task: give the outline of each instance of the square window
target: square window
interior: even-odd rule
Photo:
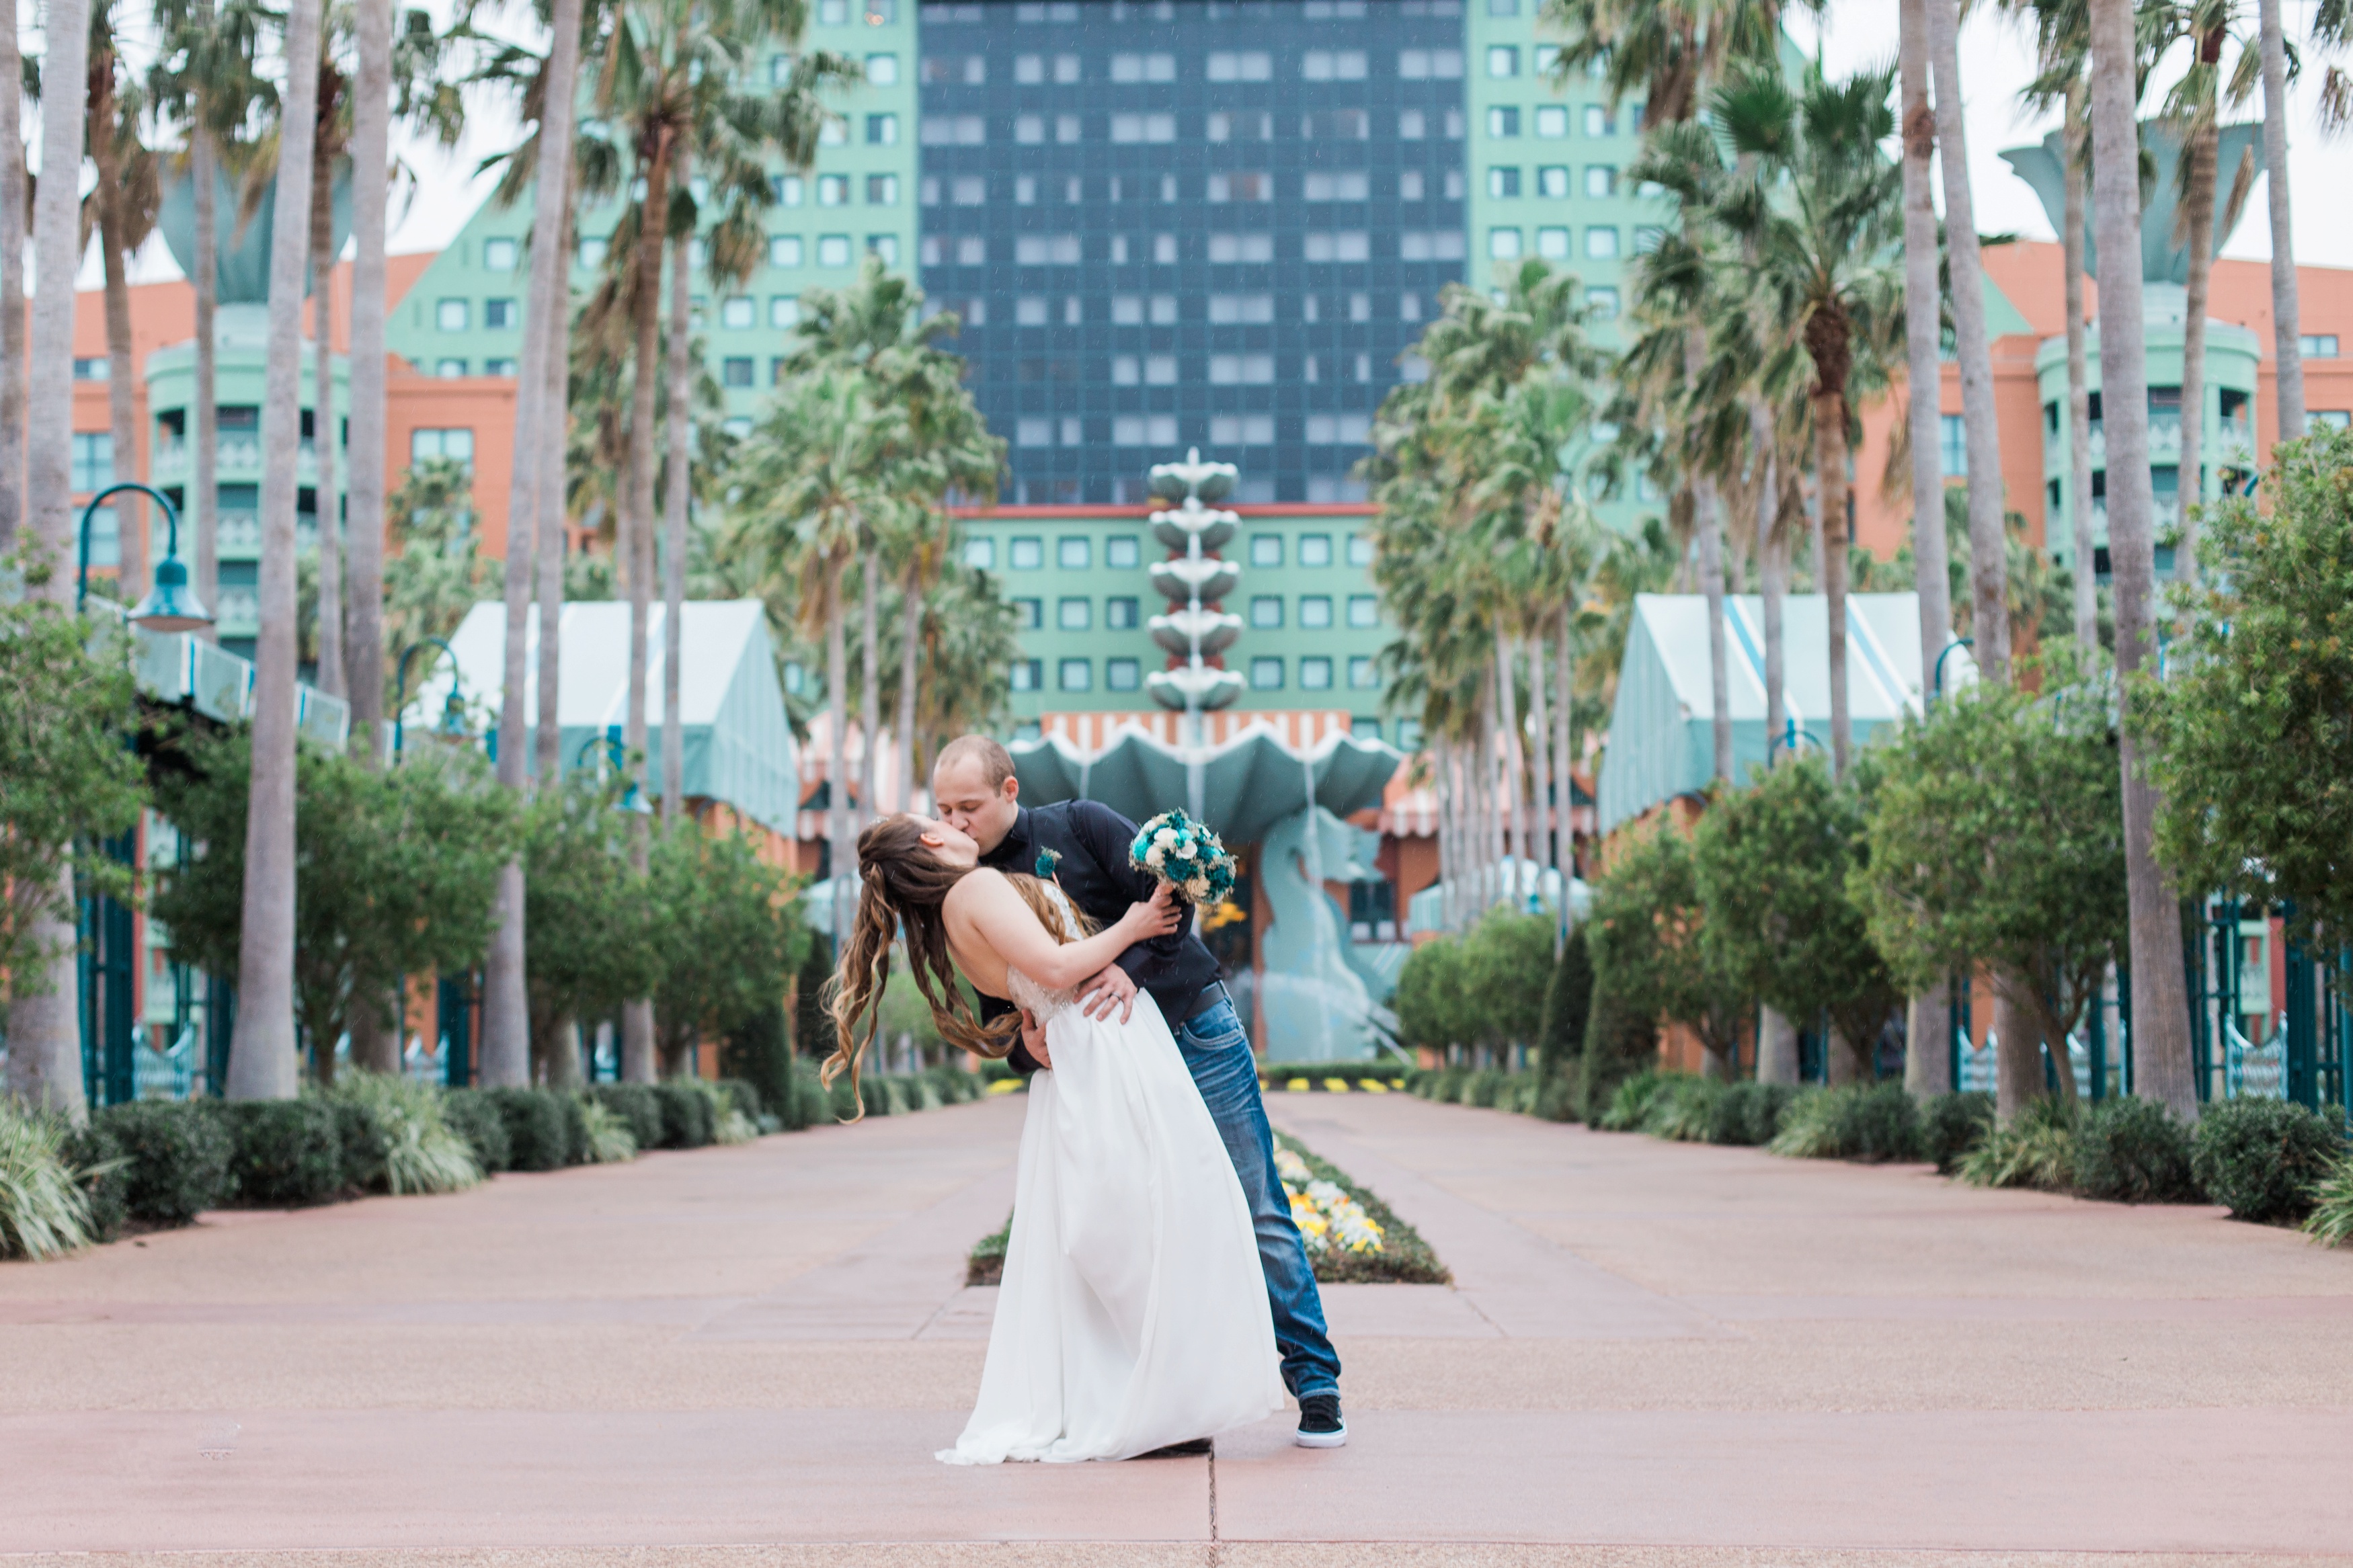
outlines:
[[[1092,689],[1092,666],[1091,658],[1066,658],[1060,661],[1058,668],[1058,686],[1060,690],[1068,692],[1081,692]]]
[[[1618,316],[1620,309],[1620,297],[1618,289],[1613,287],[1593,287],[1585,290],[1585,301],[1593,318],[1599,321],[1613,320]]]
[[[1134,630],[1139,626],[1139,602],[1135,597],[1122,596],[1106,599],[1105,627],[1112,630]]]
[[[1486,51],[1486,75],[1492,79],[1507,79],[1516,77],[1519,71],[1519,49],[1513,46],[1490,46]]]
[[[1541,139],[1565,139],[1569,133],[1569,121],[1567,107],[1549,104],[1536,108],[1535,119],[1535,134]]]
[[[521,313],[516,300],[508,299],[491,299],[484,301],[483,324],[486,330],[510,330],[521,328],[522,323]]]
[[[1329,595],[1304,595],[1300,602],[1299,623],[1302,629],[1329,629],[1333,624],[1333,602]]]
[[[866,80],[871,85],[881,86],[895,85],[898,80],[898,57],[892,53],[871,53],[866,56],[864,62]]]
[[[1517,107],[1490,107],[1487,112],[1487,134],[1492,139],[1511,139],[1520,135],[1520,111]]]
[[[803,265],[804,247],[802,237],[796,236],[772,236],[769,240],[768,259],[770,267],[779,268],[797,268]]]
[[[994,569],[996,562],[995,540],[988,538],[973,538],[965,541],[962,554],[963,563],[967,568],[985,571]]]
[[[1374,564],[1376,550],[1373,539],[1366,535],[1351,535],[1347,542],[1347,563],[1353,567],[1369,567]]]
[[[1282,535],[1261,533],[1251,536],[1249,548],[1249,563],[1254,567],[1280,567],[1283,562],[1283,542]]]
[[[473,431],[470,428],[419,428],[412,431],[412,463],[437,458],[470,463],[473,456]]]
[[[1566,226],[1546,226],[1538,228],[1536,232],[1537,256],[1550,261],[1558,261],[1569,258],[1571,255],[1570,229]]]
[[[1174,385],[1178,381],[1178,362],[1176,355],[1151,355],[1145,358],[1144,368],[1145,384],[1153,385]]]
[[[443,331],[466,331],[470,325],[470,302],[462,299],[446,299],[438,300],[435,318],[437,329]]]
[[[1571,186],[1570,173],[1567,166],[1544,166],[1537,169],[1536,184],[1536,195],[1548,199],[1567,199],[1570,195]]]
[[[727,330],[752,330],[756,324],[756,310],[754,300],[745,296],[729,297],[723,301],[721,309],[721,325]]]
[[[495,272],[513,272],[519,264],[519,242],[512,238],[490,238],[483,241],[482,264],[485,270]]]
[[[2339,338],[2337,334],[2306,334],[2299,337],[2300,357],[2321,359],[2333,359],[2338,357]]]
[[[1033,659],[1016,659],[1010,666],[1010,689],[1016,692],[1036,691],[1042,688],[1042,660]]]
[[[897,266],[899,259],[899,237],[894,234],[870,234],[866,238],[866,251],[888,268]]]
[[[822,26],[841,26],[848,25],[849,0],[819,0],[818,20]]]
[[[1488,195],[1493,199],[1508,199],[1519,197],[1521,192],[1521,170],[1514,166],[1491,166],[1488,171]]]
[[[1608,109],[1600,105],[1588,105],[1583,108],[1583,134],[1589,138],[1600,138],[1612,135],[1612,119]]]
[[[1043,540],[1036,537],[1018,537],[1011,540],[1009,546],[1009,565],[1011,570],[1023,571],[1042,569],[1044,563]]]
[[[1376,659],[1366,656],[1353,656],[1348,659],[1347,677],[1349,688],[1356,689],[1368,689],[1377,688],[1378,681]]]
[[[1077,447],[1083,445],[1083,422],[1081,417],[1065,416],[1060,418],[1060,443],[1065,447]]]
[[[1333,684],[1333,662],[1329,657],[1307,657],[1302,658],[1299,671],[1302,689],[1329,689]]]
[[[1398,122],[1398,139],[1407,142],[1424,140],[1427,136],[1427,119],[1423,110],[1417,109],[1408,109],[1400,112]]]
[[[1254,689],[1267,690],[1281,689],[1284,683],[1284,661],[1279,657],[1258,657],[1251,659],[1249,667],[1250,685]]]
[[[982,175],[957,176],[952,184],[951,197],[954,205],[967,206],[984,205],[987,199],[987,180]]]
[[[1586,231],[1585,254],[1588,258],[1606,259],[1618,258],[1620,251],[1620,235],[1617,227],[1607,226],[1588,226]]]
[[[863,121],[866,144],[881,146],[895,145],[899,139],[899,117],[894,113],[869,113]]]
[[[1035,598],[1016,598],[1010,601],[1014,609],[1017,629],[1038,631],[1042,628],[1042,600]]]
[[[827,235],[819,237],[818,248],[818,266],[825,268],[838,268],[849,267],[851,259],[851,248],[849,237],[845,235]]]
[[[1105,541],[1104,561],[1107,568],[1117,570],[1132,570],[1140,566],[1140,540],[1135,536],[1112,536]]]
[[[1588,165],[1585,170],[1584,190],[1588,198],[1606,198],[1616,195],[1618,171],[1614,165]]]
[[[796,207],[803,205],[805,195],[805,184],[802,177],[797,174],[771,176],[771,196],[776,205],[789,207]]]
[[[1141,662],[1134,658],[1110,658],[1105,663],[1105,685],[1107,689],[1117,691],[1134,691],[1141,688]]]
[[[1491,258],[1506,260],[1518,258],[1522,253],[1523,242],[1522,231],[1517,226],[1499,226],[1489,229],[1488,255]]]
[[[749,388],[754,385],[754,360],[747,356],[724,358],[722,363],[722,384],[728,388]]]
[[[438,377],[453,379],[465,377],[469,374],[468,361],[462,358],[444,358],[437,361],[435,374]]]
[[[1145,319],[1145,302],[1140,296],[1113,296],[1111,303],[1112,318],[1114,324],[1142,324]]]
[[[1281,629],[1284,621],[1284,602],[1280,595],[1258,595],[1250,599],[1249,623],[1253,629]]]
[[[899,200],[899,176],[890,174],[878,174],[866,176],[865,199],[869,205],[896,205]]]
[[[1348,626],[1353,628],[1363,629],[1377,627],[1378,624],[1378,597],[1374,595],[1353,595],[1348,598],[1347,608]],[[1352,540],[1352,544],[1361,542],[1366,546],[1366,560],[1357,564],[1370,564],[1370,539]]]
[[[1048,416],[1029,416],[1017,419],[1015,445],[1022,448],[1039,448],[1050,447],[1052,442],[1053,421]]]
[[[1084,597],[1066,596],[1059,600],[1057,609],[1057,628],[1065,631],[1085,631],[1092,628],[1092,600]]]
[[[987,260],[987,241],[984,237],[968,236],[957,238],[955,248],[956,261],[959,266],[983,266]]]
[[[849,176],[840,174],[824,174],[818,176],[817,182],[818,204],[821,206],[836,206],[847,205],[850,198]]]
[[[770,297],[768,317],[771,329],[789,330],[797,326],[801,317],[797,296],[780,295]]]
[[[1332,564],[1333,555],[1331,535],[1312,533],[1301,536],[1298,545],[1298,563],[1303,567],[1324,567]]]
[[[1048,324],[1048,300],[1039,297],[1021,297],[1016,300],[1016,324],[1026,326],[1042,326]]]
[[[818,143],[821,147],[845,146],[849,142],[848,123],[841,116],[828,115],[819,122]]]
[[[112,478],[112,438],[111,433],[73,433],[70,438],[70,489],[77,493],[90,493],[104,487]]]
[[[1149,313],[1151,325],[1167,325],[1176,324],[1178,319],[1178,308],[1176,297],[1172,295],[1156,295],[1150,298]]]
[[[518,362],[511,358],[492,358],[484,360],[483,374],[492,376],[512,377],[518,374]]]
[[[1111,360],[1111,379],[1113,385],[1134,385],[1140,384],[1140,360],[1134,355],[1118,355]]]
[[[1057,566],[1064,570],[1085,570],[1092,566],[1091,541],[1086,536],[1063,536],[1057,540]]]

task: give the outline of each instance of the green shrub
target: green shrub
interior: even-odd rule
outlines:
[[[1850,1087],[1841,1106],[1840,1131],[1845,1158],[1872,1162],[1908,1162],[1922,1158],[1923,1141],[1916,1101],[1898,1081]]]
[[[368,1184],[396,1194],[457,1191],[478,1184],[484,1176],[469,1143],[445,1119],[440,1089],[401,1075],[346,1070],[326,1094],[346,1119],[349,1106],[364,1111],[374,1129],[375,1142],[370,1152],[377,1173]]]
[[[1632,1131],[1641,1130],[1648,1120],[1654,1098],[1662,1091],[1665,1080],[1662,1075],[1645,1069],[1620,1079],[1615,1085],[1596,1125],[1602,1131]]]
[[[773,1117],[780,1125],[788,1121],[793,1058],[784,1007],[780,1004],[757,1009],[723,1039],[718,1060],[723,1080],[750,1090],[754,1098],[748,1102],[737,1094],[736,1108],[756,1124]]]
[[[1957,1173],[1965,1184],[1988,1187],[2022,1187],[2062,1192],[2069,1190],[2073,1178],[2076,1111],[2073,1103],[2054,1096],[2031,1100],[2007,1125],[1998,1123],[1957,1162]]]
[[[748,1080],[733,1078],[722,1078],[714,1086],[725,1106],[756,1123],[765,1113],[765,1102],[757,1087]]]
[[[1582,1110],[1573,1075],[1540,1075],[1530,1113],[1548,1121],[1567,1122],[1581,1121]]]
[[[200,1099],[178,1101],[144,1100],[108,1107],[95,1113],[92,1127],[104,1129],[125,1163],[119,1179],[128,1220],[161,1227],[185,1226],[203,1211],[222,1206],[231,1196],[232,1139],[217,1101]]]
[[[70,1132],[60,1117],[26,1110],[13,1100],[0,1095],[0,1257],[51,1258],[74,1250],[94,1239],[87,1176],[73,1165]]]
[[[1622,999],[1613,987],[1597,976],[1580,1059],[1579,1096],[1589,1119],[1606,1115],[1620,1082],[1639,1072],[1654,1068],[1657,1058],[1656,1033],[1653,1019]]]
[[[2094,1103],[2082,1115],[2074,1140],[2072,1184],[2084,1197],[2125,1203],[2195,1203],[2201,1195],[2191,1169],[2191,1132],[2159,1102],[2130,1097]]]
[[[88,1216],[88,1239],[95,1244],[115,1240],[129,1221],[127,1167],[129,1163],[118,1140],[107,1127],[94,1119],[79,1128],[68,1128],[64,1148],[65,1163],[80,1186]]]
[[[710,1097],[701,1091],[692,1081],[673,1079],[652,1086],[659,1103],[661,1114],[662,1147],[680,1149],[700,1148],[713,1142],[715,1135],[715,1120]]]
[[[2353,1239],[2353,1155],[2337,1160],[2313,1190],[2314,1205],[2305,1223],[2306,1233],[2320,1245],[2335,1247]]]
[[[1776,1132],[1766,1145],[1768,1152],[1785,1158],[1840,1158],[1844,1151],[1841,1137],[1840,1109],[1833,1090],[1808,1088],[1795,1093],[1781,1110]]]
[[[818,1064],[807,1057],[795,1057],[789,1084],[790,1093],[785,1110],[779,1113],[786,1131],[803,1130],[828,1120],[830,1114],[830,1096],[820,1081]]]
[[[231,1166],[236,1203],[248,1207],[290,1207],[318,1204],[332,1199],[350,1185],[345,1173],[345,1121],[365,1123],[352,1129],[364,1150],[374,1122],[363,1111],[353,1117],[339,1116],[337,1108],[316,1097],[292,1100],[233,1101],[222,1108],[233,1145]]]
[[[360,1191],[374,1190],[385,1181],[390,1144],[389,1131],[374,1106],[363,1100],[322,1095],[332,1110],[342,1151],[343,1183],[346,1187]]]
[[[1439,1103],[1460,1103],[1463,1086],[1472,1075],[1472,1069],[1463,1065],[1451,1064],[1440,1068],[1430,1088],[1430,1098]]]
[[[2241,1098],[2208,1106],[2195,1132],[2192,1163],[2196,1180],[2209,1199],[2228,1208],[2234,1218],[2256,1222],[2300,1218],[2311,1209],[2317,1186],[2327,1177],[2342,1151],[2327,1121],[2309,1108],[2284,1100]]]
[[[1724,1085],[1710,1105],[1705,1142],[1725,1145],[1746,1145],[1752,1142],[1750,1134],[1751,1103],[1766,1087],[1752,1080],[1737,1080]]]
[[[589,1097],[618,1117],[630,1132],[634,1145],[638,1151],[662,1147],[665,1140],[665,1121],[661,1102],[653,1086],[645,1084],[606,1083],[594,1086],[588,1092]]]
[[[1590,1016],[1593,973],[1585,929],[1580,925],[1572,928],[1548,975],[1538,1036],[1538,1071],[1546,1075],[1566,1079],[1576,1073],[1581,1056],[1585,1031]]]
[[[572,1162],[571,1115],[567,1109],[568,1097],[548,1090],[508,1086],[480,1091],[500,1111],[510,1147],[510,1169],[522,1172],[541,1172],[559,1169]]]
[[[1931,1098],[1922,1111],[1922,1157],[1934,1162],[1941,1174],[1955,1175],[1962,1158],[1980,1143],[1992,1129],[1995,1120],[1995,1100],[1989,1093],[1974,1091],[1941,1094]]]
[[[1641,1130],[1667,1141],[1706,1142],[1715,1106],[1724,1098],[1725,1087],[1718,1081],[1686,1074],[1664,1075],[1658,1091],[1653,1094]]]
[[[1788,1109],[1799,1096],[1799,1090],[1795,1085],[1774,1083],[1757,1085],[1746,1102],[1746,1143],[1758,1147],[1768,1147],[1778,1131]]]
[[[861,1106],[870,1103],[868,1086],[873,1081],[861,1074],[858,1086],[852,1086],[848,1073],[836,1078],[825,1091],[827,1096],[826,1113],[838,1121],[848,1122],[861,1114]],[[887,1115],[887,1100],[883,1110],[875,1113]]]
[[[1509,1080],[1509,1075],[1498,1068],[1483,1068],[1472,1075],[1466,1082],[1461,1094],[1461,1102],[1473,1107],[1492,1108],[1496,1106],[1499,1094],[1503,1091]]]
[[[599,1100],[584,1095],[575,1100],[580,1111],[585,1137],[586,1163],[624,1163],[635,1159],[638,1147],[628,1123],[617,1111]]]
[[[550,1089],[545,1091],[555,1102],[565,1132],[565,1164],[590,1163],[589,1130],[584,1101],[575,1091]]]
[[[469,1146],[477,1165],[486,1176],[509,1169],[512,1152],[503,1119],[496,1104],[480,1089],[463,1088],[443,1091],[442,1110],[445,1121]]]

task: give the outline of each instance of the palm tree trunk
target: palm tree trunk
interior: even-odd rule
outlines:
[[[830,931],[838,956],[847,932],[849,879],[855,868],[849,827],[847,744],[848,717],[845,622],[841,589],[847,561],[836,554],[824,563],[824,605],[829,724],[827,828],[829,847],[832,914]]]
[[[1850,764],[1852,748],[1852,726],[1847,677],[1846,591],[1848,531],[1846,509],[1848,446],[1844,396],[1840,390],[1818,390],[1814,399],[1817,481],[1820,498],[1820,549],[1816,569],[1825,601],[1831,754],[1834,776],[1843,778]]]
[[[198,86],[189,148],[195,224],[195,384],[190,437],[192,452],[185,521],[194,531],[195,592],[202,605],[217,615],[219,605],[217,517],[217,349],[216,321],[217,303],[217,152],[207,126],[207,94]],[[217,639],[217,623],[207,623],[197,635],[209,641]],[[197,8],[202,24],[209,26],[212,6],[206,3]]]
[[[2120,681],[2126,684],[2153,655],[2154,560],[2147,441],[2146,357],[2138,239],[2140,211],[2132,0],[2091,0],[2092,109],[2110,551],[2116,623],[2116,658]],[[2175,893],[2154,856],[2152,837],[2158,798],[2139,763],[2137,740],[2128,726],[2119,738],[2129,915],[2137,1093],[2165,1104],[2186,1121],[2199,1114],[2191,1067],[2179,914]]]
[[[1733,778],[1733,736],[1729,700],[1728,650],[1725,624],[1725,585],[1723,520],[1719,492],[1712,476],[1699,475],[1694,479],[1694,498],[1697,526],[1700,585],[1706,605],[1711,689],[1712,777],[1729,784]]]
[[[1508,852],[1508,817],[1502,800],[1504,767],[1499,753],[1497,704],[1493,695],[1497,670],[1492,661],[1485,672],[1487,678],[1478,708],[1478,757],[1477,778],[1481,827],[1480,851],[1484,868],[1481,910],[1489,909],[1503,899],[1504,862]]]
[[[314,147],[310,239],[314,340],[313,431],[318,584],[318,654],[314,684],[328,695],[343,696],[345,685],[342,518],[334,486],[337,429],[332,374],[333,246],[332,200],[332,159]]]
[[[2186,147],[2189,263],[2185,296],[2183,364],[2181,378],[2177,496],[2179,529],[2173,572],[2177,582],[2197,581],[2197,510],[2204,501],[2202,438],[2205,388],[2206,325],[2211,272],[2212,235],[2219,148],[2219,119],[2210,114]]]
[[[40,181],[34,215],[35,277],[26,418],[26,552],[57,568],[44,586],[30,590],[69,605],[76,590],[71,554],[74,520],[69,487],[73,284],[79,243],[77,184],[83,153],[88,37],[87,0],[54,0],[47,15],[41,124],[44,168],[74,175]],[[42,976],[9,1006],[10,1090],[31,1103],[44,1103],[79,1121],[86,1114],[78,1022],[78,969],[73,922],[42,918],[34,922],[34,941],[52,955]],[[70,870],[64,887],[71,898]]]
[[[2300,311],[2294,247],[2288,163],[2287,121],[2288,101],[2280,0],[2258,0],[2261,67],[2264,98],[2263,137],[2271,248],[2271,274],[2278,439],[2299,439],[2306,434],[2306,419],[2300,343]]]
[[[1752,445],[1762,471],[1758,490],[1757,532],[1766,661],[1767,710],[1767,751],[1769,763],[1778,763],[1787,748],[1786,654],[1782,621],[1788,578],[1788,542],[1778,525],[1778,482],[1774,455],[1774,429],[1770,414],[1760,400],[1751,402],[1748,410]]]
[[[1756,1075],[1759,1083],[1795,1085],[1799,1081],[1799,1044],[1795,1026],[1785,1016],[1769,1006],[1760,1006]]]
[[[229,1060],[227,1091],[231,1099],[286,1098],[296,1089],[298,1066],[293,991],[296,809],[296,457],[299,439],[300,300],[310,245],[309,211],[320,34],[319,0],[291,0],[285,24],[287,73],[276,187],[269,292],[284,305],[270,313],[262,419],[264,466],[261,502],[262,551],[251,742],[252,754],[236,1030]]]
[[[1913,542],[1923,668],[1933,683],[1933,668],[1953,637],[1939,448],[1941,374],[1939,356],[1940,316],[1938,224],[1933,199],[1931,164],[1936,148],[1936,120],[1929,102],[1930,65],[1925,0],[1902,0],[1899,70],[1902,81],[1903,193],[1905,221],[1905,290],[1913,502]]]
[[[1514,673],[1517,658],[1514,640],[1499,628],[1495,634],[1494,672],[1496,710],[1502,743],[1497,763],[1504,775],[1504,797],[1498,826],[1509,830],[1505,845],[1508,892],[1516,899],[1520,868],[1510,861],[1525,862],[1531,858],[1523,785],[1524,769]]]
[[[2087,341],[2084,287],[2085,159],[2088,127],[2087,89],[2079,75],[2068,87],[2065,110],[2063,233],[2068,371],[2069,466],[2067,502],[2073,548],[2073,612],[2075,640],[2087,658],[2098,651],[2096,560],[2092,499]]]
[[[349,348],[347,472],[344,533],[346,607],[344,617],[343,678],[351,708],[351,751],[363,766],[376,767],[383,758],[383,577],[385,442],[386,215],[388,199],[391,0],[357,0],[354,9],[355,49],[351,137],[353,169],[353,263]],[[353,1065],[374,1071],[397,1071],[399,1045],[372,1005],[353,1006],[347,1020]]]
[[[21,134],[0,135],[0,298],[8,307],[0,310],[0,553],[16,549],[26,516],[26,313],[25,309],[24,266],[26,174]],[[0,40],[0,127],[16,128],[22,125],[22,59],[16,28],[11,27]]]
[[[570,195],[582,0],[555,0],[551,19],[553,31],[539,132],[540,163],[535,185],[530,308],[537,316],[544,347],[536,365],[525,370],[541,377],[533,395],[533,426],[540,450],[524,456],[538,467],[533,493],[539,585],[538,725],[534,761],[540,788],[560,789],[564,764],[560,715],[561,634],[566,513],[565,458],[568,434],[570,274],[573,255]]]
[[[691,479],[691,389],[690,241],[682,237],[673,245],[670,334],[667,354],[667,412],[668,470],[664,499],[664,531],[661,573],[665,610],[664,642],[665,652],[661,815],[664,824],[675,822],[683,805],[683,731],[681,719],[683,591]],[[681,154],[681,177],[685,178],[686,158]]]
[[[923,614],[923,552],[920,547],[913,552],[902,590],[903,595],[899,686],[895,728],[899,746],[897,805],[901,811],[913,811],[914,799],[915,761],[914,730],[916,707],[917,650]]]
[[[879,549],[870,545],[861,561],[862,594],[861,647],[862,679],[860,722],[862,751],[860,770],[859,808],[860,821],[871,821],[880,816],[875,790],[879,772],[878,756],[880,747],[879,596],[881,560]]]
[[[121,242],[119,202],[110,194],[118,188],[119,178],[110,156],[100,161],[98,203],[104,275],[104,301],[109,366],[109,398],[113,480],[120,481],[138,479],[138,438],[132,326],[125,256]],[[136,492],[122,492],[110,501],[118,520],[119,563],[117,587],[126,604],[134,604],[144,591],[147,530],[145,502]]]
[[[1571,627],[1574,605],[1560,610],[1556,674],[1557,698],[1553,721],[1552,742],[1555,761],[1556,826],[1552,864],[1562,879],[1563,892],[1561,920],[1564,935],[1571,920],[1566,889],[1576,870],[1573,831],[1574,763],[1574,638]]]
[[[2007,610],[2006,545],[1999,432],[1991,376],[1980,246],[1974,222],[1957,41],[1958,0],[1926,0],[1947,223],[1947,244],[1966,437],[1975,659],[1987,679],[2005,685],[2010,679],[2010,638]]]
[[[1539,879],[1542,867],[1556,864],[1553,832],[1553,784],[1549,759],[1551,735],[1550,707],[1546,688],[1548,674],[1547,638],[1540,628],[1530,643],[1527,658],[1530,694],[1529,731],[1533,742],[1528,749],[1531,770],[1531,811],[1533,843],[1529,858],[1536,868],[1531,873]]]

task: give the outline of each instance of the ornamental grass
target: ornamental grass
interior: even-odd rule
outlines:
[[[458,1191],[479,1184],[484,1177],[470,1141],[450,1123],[445,1112],[442,1091],[431,1085],[400,1075],[346,1069],[326,1095],[336,1106],[359,1108],[372,1122],[366,1184],[396,1195]]]
[[[95,1240],[84,1183],[90,1173],[76,1170],[68,1156],[69,1131],[61,1119],[24,1110],[12,1100],[0,1097],[0,1255],[41,1259],[61,1256]]]

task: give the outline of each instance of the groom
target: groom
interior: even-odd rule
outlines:
[[[1134,945],[1082,987],[1083,1008],[1092,1016],[1125,1015],[1140,987],[1157,1004],[1227,1147],[1252,1215],[1286,1384],[1300,1404],[1299,1445],[1335,1448],[1346,1441],[1336,1383],[1341,1365],[1330,1342],[1313,1271],[1274,1170],[1271,1131],[1259,1090],[1255,1058],[1208,951],[1188,928]],[[944,746],[935,762],[932,791],[941,818],[977,842],[982,866],[1053,878],[1085,915],[1106,926],[1152,892],[1155,879],[1132,865],[1128,851],[1137,826],[1102,803],[1077,800],[1034,809],[1019,806],[1012,760],[1003,746],[985,736],[968,733]],[[1026,1025],[1010,1060],[1024,1072],[1051,1066],[1043,1033]],[[984,1018],[1010,1011],[1009,1002],[982,997]]]

